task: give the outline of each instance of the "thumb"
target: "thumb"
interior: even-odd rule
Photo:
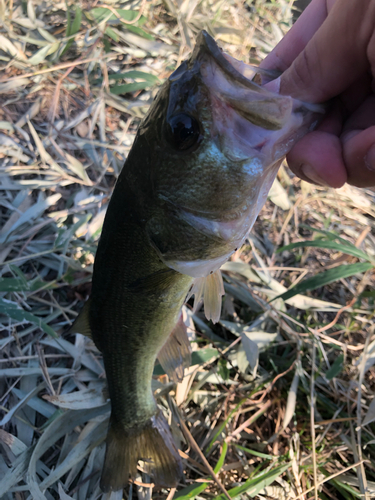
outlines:
[[[375,27],[375,0],[361,0],[361,2],[354,2],[350,0],[337,0],[325,20],[287,70],[281,75],[279,83],[280,93],[314,103],[324,102],[341,93],[360,77],[369,67],[367,56],[367,48]]]

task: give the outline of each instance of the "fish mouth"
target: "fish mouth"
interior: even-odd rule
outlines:
[[[216,95],[222,103],[224,102],[233,109],[242,117],[253,125],[257,126],[269,131],[281,130],[290,121],[291,115],[298,115],[300,126],[310,125],[312,114],[323,114],[326,110],[320,105],[304,103],[289,96],[277,94],[262,86],[280,76],[278,72],[263,69],[250,65],[238,60],[222,51],[214,40],[205,30],[198,35],[196,45],[189,62],[190,68],[194,65],[199,66],[202,78],[211,93]]]
[[[198,36],[196,45],[189,63],[190,67],[199,67],[200,74],[212,97],[212,104],[214,108],[220,108],[220,114],[226,114],[233,110],[252,126],[257,126],[269,131],[280,130],[288,122],[293,110],[293,99],[288,96],[280,96],[269,91],[261,85],[273,79],[275,75],[239,61],[222,51],[211,36],[203,30]]]
[[[252,90],[262,93],[267,94],[267,90],[260,86],[280,76],[278,72],[261,69],[247,64],[234,58],[221,50],[214,39],[204,30],[199,33],[191,59],[196,60],[201,59],[204,54],[209,55],[215,62],[230,79]]]

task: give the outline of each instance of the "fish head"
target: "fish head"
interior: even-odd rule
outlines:
[[[303,103],[290,97],[271,93],[261,85],[276,77],[273,73],[249,66],[223,53],[210,35],[201,31],[190,59],[182,63],[164,84],[139,129],[137,150],[138,158],[148,154],[147,158],[138,162],[132,179],[138,178],[138,189],[143,190],[150,210],[147,217],[147,229],[150,241],[166,265],[180,272],[194,277],[205,276],[219,268],[244,241],[266,199],[280,163],[295,142],[316,125],[325,110],[320,106]]]

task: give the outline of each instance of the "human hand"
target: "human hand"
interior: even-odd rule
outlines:
[[[327,115],[316,130],[308,134],[296,144],[287,157],[287,162],[296,175],[307,181],[338,188],[346,182],[359,187],[375,186],[375,86],[374,82],[375,70],[375,0],[313,0],[288,33],[262,63],[260,67],[282,71],[280,78],[266,85],[269,89],[312,103],[321,103],[332,99],[331,106]]]

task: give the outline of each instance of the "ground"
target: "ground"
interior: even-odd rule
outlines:
[[[0,0],[0,261],[2,265],[0,283],[0,419],[0,492],[4,499],[40,499],[155,498],[217,498],[296,499],[350,499],[375,497],[375,404],[372,396],[375,385],[374,287],[375,239],[374,191],[348,187],[335,191],[302,183],[283,167],[245,247],[224,267],[225,299],[220,323],[207,323],[201,310],[194,314],[189,302],[185,310],[193,345],[193,366],[177,389],[155,366],[155,389],[171,423],[185,460],[185,475],[175,491],[148,487],[151,478],[141,473],[123,494],[101,495],[98,484],[103,458],[108,415],[105,391],[105,376],[99,352],[87,337],[66,333],[89,294],[95,251],[110,194],[133,140],[137,127],[162,81],[189,55],[197,32],[206,28],[228,52],[243,61],[258,64],[292,25],[292,2],[238,1],[146,1],[70,2]],[[186,423],[185,438],[181,433],[181,421]],[[214,467],[218,481],[211,478]]]

